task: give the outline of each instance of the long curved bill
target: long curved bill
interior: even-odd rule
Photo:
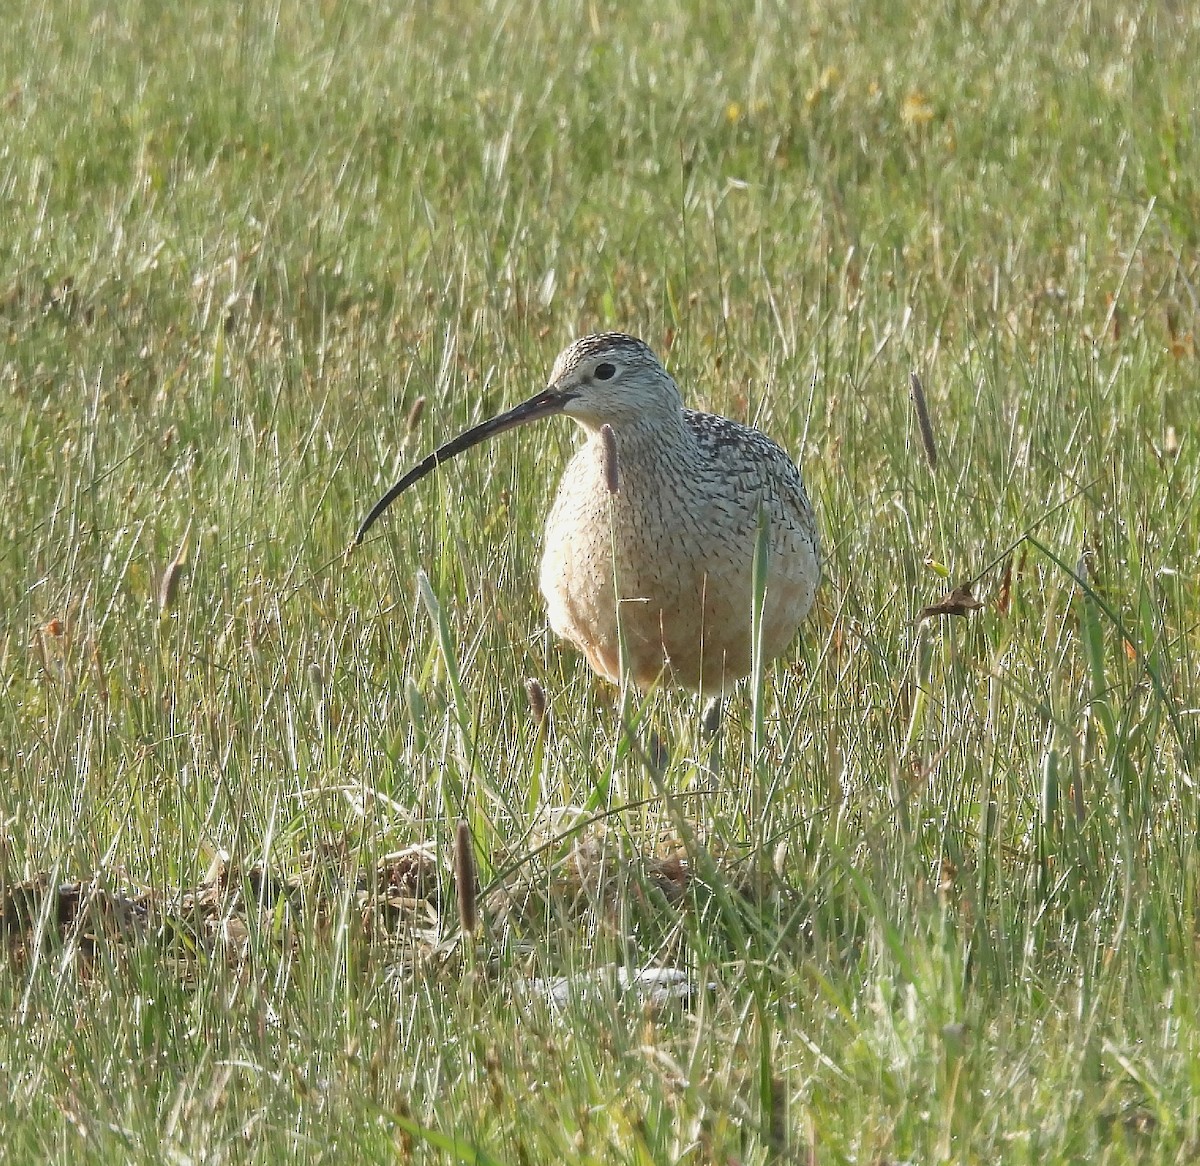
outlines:
[[[496,435],[536,420],[561,413],[575,394],[550,387],[510,410],[465,431],[434,451],[411,469],[376,502],[359,527],[352,544],[358,546],[370,528],[383,513],[401,494],[444,462]]]

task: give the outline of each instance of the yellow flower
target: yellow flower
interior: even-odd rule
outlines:
[[[916,89],[906,95],[901,106],[901,119],[906,126],[915,127],[922,127],[927,125],[933,120],[934,112],[926,95]]]
[[[829,91],[837,86],[841,78],[840,70],[835,66],[830,65],[824,68],[815,85],[807,91],[805,98],[806,105],[811,108],[817,104]]]

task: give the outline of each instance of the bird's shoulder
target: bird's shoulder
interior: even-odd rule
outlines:
[[[684,419],[703,458],[715,466],[721,466],[731,476],[782,482],[802,487],[802,478],[796,463],[782,447],[762,431],[720,415],[685,409]]]
[[[803,541],[816,543],[815,520],[800,469],[790,455],[777,443],[762,431],[720,415],[684,409],[685,422],[692,435],[708,478],[720,498],[718,504],[722,509],[734,505],[748,512],[757,509],[759,502],[765,502],[775,521],[781,521],[785,529],[794,530]]]

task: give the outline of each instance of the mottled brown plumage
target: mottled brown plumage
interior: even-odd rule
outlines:
[[[457,437],[420,463],[380,500],[359,529],[356,542],[396,496],[443,461],[493,435],[544,416],[565,412],[581,425],[587,437],[566,468],[546,526],[540,581],[552,629],[583,651],[593,669],[615,683],[620,681],[619,626],[625,637],[629,676],[643,690],[664,679],[707,694],[720,694],[751,671],[752,565],[761,507],[767,519],[768,563],[763,619],[763,655],[769,660],[785,650],[811,607],[820,575],[817,525],[800,474],[789,456],[763,433],[723,417],[685,409],[678,388],[646,344],[619,332],[583,337],[563,351],[555,362],[548,388],[524,404]],[[608,447],[600,430],[612,429]],[[614,441],[617,465],[610,464]]]

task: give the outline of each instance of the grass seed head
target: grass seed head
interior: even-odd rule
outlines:
[[[605,482],[609,494],[614,496],[619,493],[619,474],[617,444],[615,434],[612,428],[608,423],[601,426],[601,436],[603,443],[603,463]]]
[[[535,678],[531,677],[525,680],[525,689],[531,718],[535,726],[540,727],[544,721],[547,711],[547,700],[543,685]]]
[[[936,444],[923,386],[919,376],[914,370],[910,375],[910,392],[914,407],[925,454],[931,470],[937,470],[938,458]]]
[[[460,819],[456,828],[454,847],[455,888],[460,925],[464,935],[473,935],[477,925],[476,876],[473,847],[469,823]]]

